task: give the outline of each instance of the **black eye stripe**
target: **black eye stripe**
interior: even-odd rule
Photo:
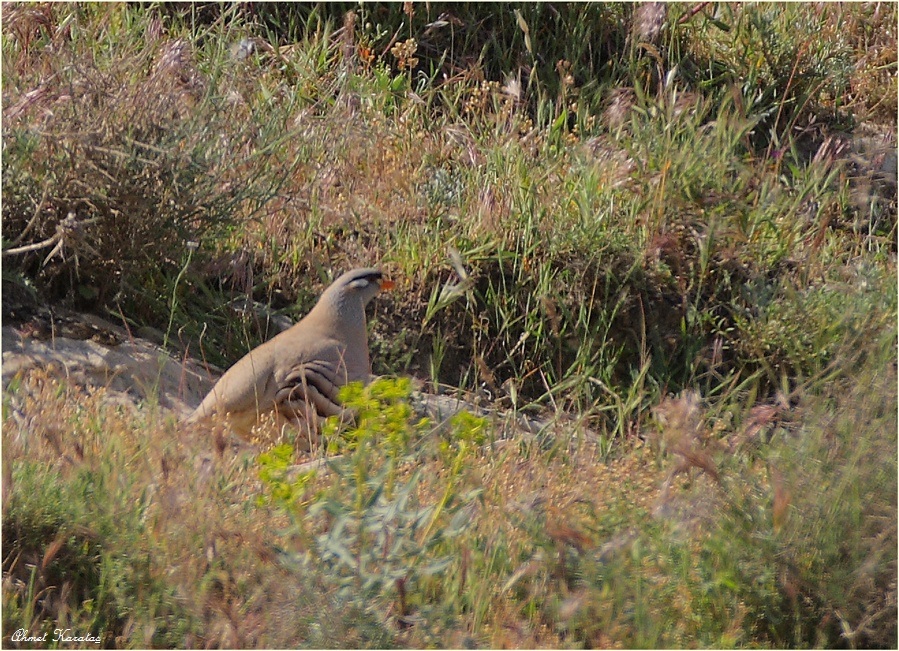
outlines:
[[[373,273],[362,274],[353,278],[353,282],[364,280],[368,282],[374,282],[381,279],[384,275],[380,272],[371,272]]]

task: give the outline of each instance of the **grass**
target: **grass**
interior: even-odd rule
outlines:
[[[204,5],[6,4],[3,9],[3,296],[24,293],[162,331],[170,348],[225,367],[269,335],[265,321],[238,305],[249,299],[295,319],[307,310],[336,270],[379,263],[399,286],[377,301],[370,322],[374,372],[462,389],[501,410],[545,417],[549,431],[493,445],[501,426],[473,419],[437,427],[411,416],[402,380],[347,396],[365,412],[355,429],[331,433],[332,470],[294,476],[292,448],[236,451],[199,440],[151,405],[111,407],[102,395],[38,371],[12,380],[4,390],[3,635],[67,628],[99,636],[107,646],[350,647],[719,647],[896,646],[896,189],[887,148],[865,144],[895,138],[896,59],[895,6],[881,5],[571,5],[422,7],[417,5]]]

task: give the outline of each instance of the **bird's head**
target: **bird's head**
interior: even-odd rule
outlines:
[[[319,301],[319,305],[335,311],[335,316],[347,317],[363,309],[380,291],[392,289],[395,284],[385,277],[380,270],[373,268],[358,268],[345,273],[337,278],[322,295]]]

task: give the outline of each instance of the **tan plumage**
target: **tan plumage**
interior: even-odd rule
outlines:
[[[274,410],[276,418],[314,427],[320,417],[346,414],[337,397],[340,387],[352,381],[368,381],[371,372],[366,329],[365,305],[382,290],[394,286],[378,269],[362,268],[344,273],[324,292],[315,306],[300,322],[253,350],[228,369],[186,422],[195,423],[216,414],[226,414],[232,430],[245,437],[262,416]]]

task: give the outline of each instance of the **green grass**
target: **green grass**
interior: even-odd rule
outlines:
[[[4,389],[3,633],[71,628],[117,646],[312,647],[721,647],[896,646],[896,189],[888,149],[866,156],[863,142],[895,142],[896,50],[896,7],[890,4],[814,5],[412,5],[286,5],[139,6],[96,4],[3,5],[3,282],[6,289],[163,331],[170,349],[225,367],[272,333],[264,322],[234,306],[246,298],[298,319],[338,270],[378,263],[399,286],[376,301],[370,324],[374,372],[460,388],[502,410],[541,416],[553,424],[547,432],[488,448],[500,425],[458,421],[438,431],[410,415],[402,380],[351,397],[364,412],[354,429],[331,433],[331,451],[345,455],[325,474],[290,476],[296,453],[276,446],[255,457],[192,437],[150,406],[133,412],[103,404],[102,396],[35,371]]]

